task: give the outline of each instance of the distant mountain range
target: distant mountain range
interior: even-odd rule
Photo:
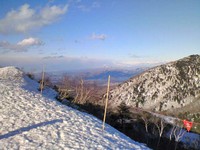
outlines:
[[[194,103],[200,106],[200,55],[191,55],[191,56],[172,62],[150,69],[137,76],[133,77],[127,81],[121,84],[115,88],[110,92],[110,106],[116,108],[121,102],[125,102],[128,105],[156,111],[170,110],[172,109],[185,107]]]
[[[111,83],[114,84],[118,84],[123,82],[134,76],[135,76],[143,72],[149,68],[150,67],[137,67],[139,68],[125,69],[94,69],[88,70],[74,71],[69,72],[65,71],[53,72],[47,72],[46,75],[50,77],[53,82],[55,83],[58,81],[65,75],[73,77],[80,77],[89,82],[91,81],[95,81],[102,85],[107,83],[108,77],[110,74],[111,78]],[[41,78],[41,73],[36,73],[38,74],[35,74],[37,79]]]
[[[86,80],[93,80],[98,81],[102,83],[106,83],[108,79],[109,74],[111,77],[111,82],[114,83],[120,83],[125,81],[132,77],[137,75],[148,69],[147,67],[142,67],[144,68],[138,68],[130,70],[122,69],[105,70],[104,70],[97,72],[93,72],[89,74],[86,76],[85,77]]]

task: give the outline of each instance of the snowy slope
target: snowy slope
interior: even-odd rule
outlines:
[[[0,68],[0,149],[6,150],[7,149],[54,149],[58,150],[67,149],[138,149],[136,150],[145,149],[150,149],[143,145],[134,141],[127,137],[110,126],[106,125],[105,131],[102,133],[102,122],[96,118],[92,116],[62,105],[54,99],[55,93],[50,89],[45,89],[43,96],[37,90],[39,84],[22,74],[24,73],[13,67],[6,67],[4,68]]]

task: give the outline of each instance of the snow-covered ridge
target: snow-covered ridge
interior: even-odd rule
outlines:
[[[22,74],[23,72],[13,67],[6,67],[4,68],[0,68],[0,135],[0,149],[35,149],[39,150],[44,149],[57,149],[61,150],[68,149],[138,149],[136,150],[145,149],[149,149],[144,145],[134,141],[129,138],[108,125],[106,125],[104,133],[102,130],[102,122],[93,116],[81,112],[61,104],[54,99],[55,93],[50,89],[46,89],[42,95],[37,90],[39,84]],[[20,80],[15,80],[17,78]]]
[[[158,66],[147,71],[137,76],[132,78],[118,86],[110,92],[110,100],[109,100],[113,107],[117,107],[121,102],[125,102],[127,105],[139,107],[145,109],[157,111],[169,110],[177,108],[181,108],[192,103],[196,101],[200,95],[200,55],[191,55],[191,56],[172,62]]]
[[[17,68],[12,66],[7,67],[1,68],[0,69],[0,79],[17,79],[22,78],[23,72]]]

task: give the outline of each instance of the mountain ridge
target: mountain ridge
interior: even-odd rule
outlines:
[[[119,85],[110,92],[109,100],[112,105],[117,106],[123,101],[128,105],[133,106],[139,107],[156,111],[161,111],[175,108],[179,108],[188,104],[195,100],[199,97],[200,93],[200,55],[192,55],[187,57],[155,67],[144,72],[138,75]]]

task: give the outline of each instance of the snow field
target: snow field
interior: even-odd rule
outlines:
[[[69,149],[112,149],[116,150],[127,149],[135,149],[139,150],[143,149],[147,150],[148,148],[142,144],[134,141],[110,126],[106,125],[104,133],[102,130],[102,122],[95,117],[63,105],[56,101],[53,97],[55,97],[55,92],[47,88],[42,96],[36,89],[40,86],[36,82],[24,76],[22,72],[13,67],[7,67],[3,68],[0,68],[0,150],[15,149],[26,149],[31,150],[35,149],[39,150],[48,149],[62,150]]]

